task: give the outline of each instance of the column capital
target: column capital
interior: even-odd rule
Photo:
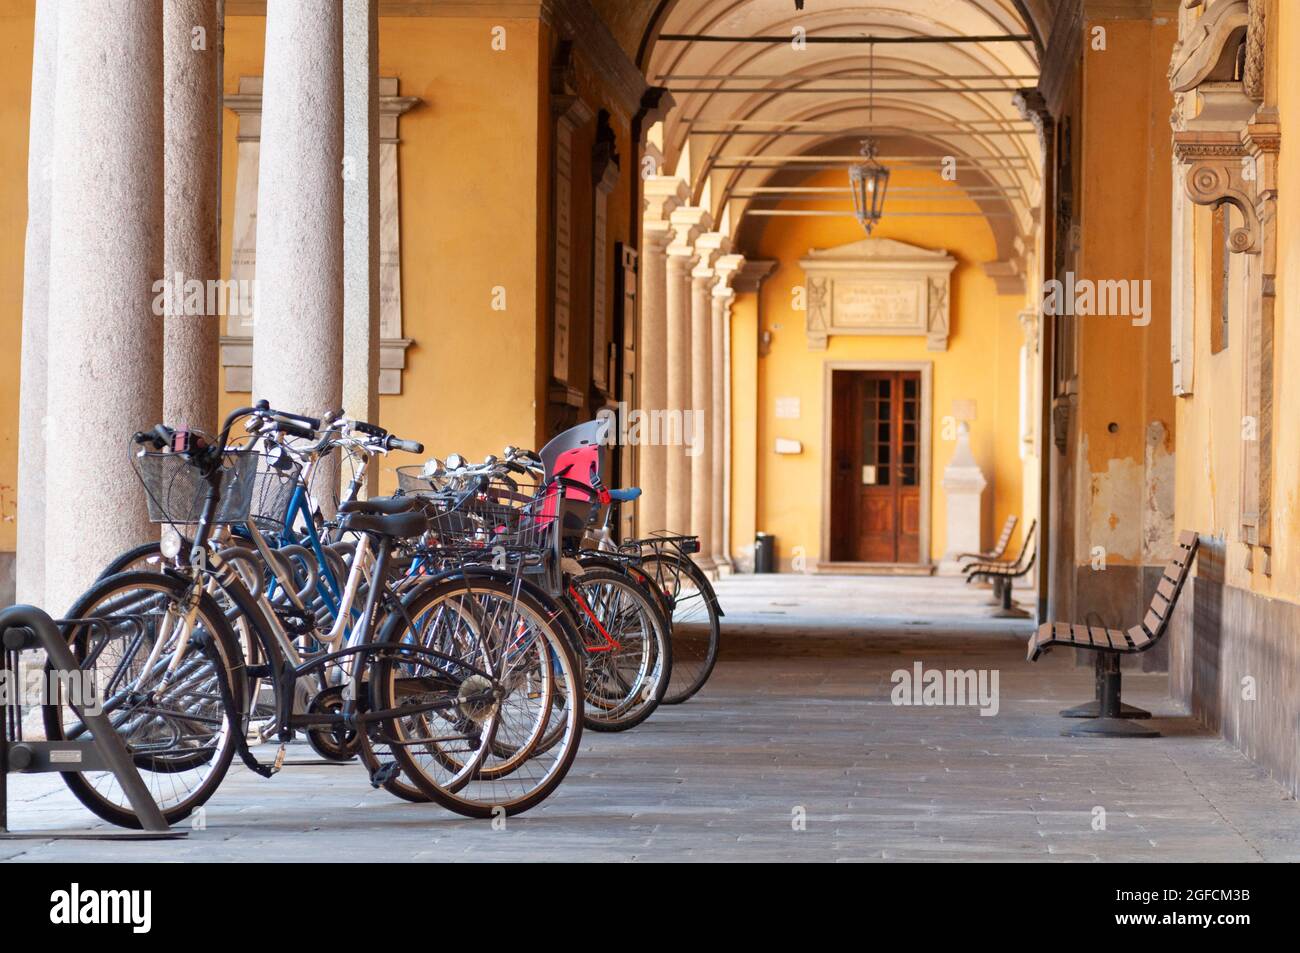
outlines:
[[[671,217],[674,211],[688,203],[689,199],[689,189],[681,178],[655,175],[643,180],[642,202],[643,212],[643,232],[648,236],[653,234],[668,235],[671,241]]]
[[[730,238],[726,234],[716,231],[710,231],[696,237],[695,247],[698,258],[696,265],[692,272],[693,277],[701,279],[714,279],[716,274],[714,268],[718,260],[730,251]]]
[[[671,258],[693,260],[697,254],[695,246],[697,238],[711,227],[712,221],[708,211],[698,206],[685,206],[674,209],[669,219],[673,232],[673,236],[667,250]]]
[[[732,285],[736,276],[746,262],[744,256],[737,254],[724,254],[715,262],[714,271],[718,276],[719,280],[713,291],[715,298],[724,299],[732,299],[737,291]]]

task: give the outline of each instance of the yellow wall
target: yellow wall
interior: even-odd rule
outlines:
[[[1135,325],[1131,316],[1090,315],[1073,318],[1078,346],[1080,455],[1082,487],[1075,551],[1077,565],[1089,565],[1093,547],[1103,547],[1108,565],[1163,564],[1172,553],[1173,529],[1167,503],[1162,509],[1143,484],[1166,484],[1173,474],[1174,410],[1169,343],[1169,299],[1171,144],[1165,122],[1173,106],[1166,75],[1177,28],[1174,21],[1108,20],[1106,50],[1087,49],[1084,54],[1081,150],[1083,175],[1079,177],[1080,246],[1077,278],[1098,281],[1150,280],[1149,324]]]
[[[538,210],[543,200],[538,174],[540,24],[535,20],[383,17],[380,22],[380,75],[398,77],[399,94],[421,97],[422,104],[400,118],[400,146],[403,334],[416,342],[408,349],[402,394],[381,397],[380,423],[399,435],[424,442],[429,452],[444,456],[454,451],[476,459],[507,444],[532,445],[538,433],[536,377],[540,304]],[[241,75],[262,75],[263,18],[229,17],[226,37],[225,90],[234,93]],[[223,161],[223,268],[228,275],[235,186],[237,117],[227,109]],[[395,454],[383,465],[381,490],[394,485],[391,470],[417,460]],[[490,30],[499,24],[506,27],[506,51],[493,51]],[[248,395],[222,392],[222,410],[239,405]],[[493,288],[506,289],[506,310],[492,310]]]
[[[1278,43],[1276,82],[1270,77],[1269,97],[1276,100],[1284,139],[1279,161],[1277,219],[1278,270],[1274,331],[1272,576],[1266,575],[1259,559],[1252,571],[1246,568],[1246,548],[1240,541],[1240,513],[1242,416],[1243,300],[1239,292],[1230,299],[1229,345],[1217,354],[1210,354],[1211,212],[1204,208],[1196,209],[1196,271],[1195,378],[1192,396],[1176,400],[1178,425],[1177,512],[1179,526],[1226,539],[1225,584],[1293,602],[1300,602],[1300,433],[1293,424],[1300,414],[1300,319],[1300,210],[1292,199],[1300,188],[1300,151],[1293,147],[1300,124],[1300,9],[1292,2],[1277,3],[1276,26],[1270,25],[1269,36]],[[1239,291],[1244,256],[1234,255],[1230,287]]]
[[[8,422],[0,430],[0,551],[14,551],[16,543],[17,432],[24,252],[27,197],[27,159],[34,21],[33,0],[0,0],[0,420]]]
[[[1008,513],[1022,514],[1018,408],[1018,356],[1022,335],[1017,316],[1024,304],[1021,296],[1000,296],[980,265],[996,257],[994,236],[983,217],[890,217],[888,198],[885,215],[873,236],[950,252],[959,262],[951,277],[951,334],[946,352],[929,351],[921,336],[832,336],[825,351],[808,350],[804,312],[794,310],[794,289],[805,281],[798,261],[812,248],[827,248],[863,239],[862,228],[851,218],[786,217],[769,219],[752,257],[777,260],[778,266],[762,286],[762,324],[771,334],[771,353],[758,359],[755,400],[757,419],[755,529],[777,535],[781,563],[787,567],[797,547],[801,547],[809,567],[827,555],[820,552],[823,472],[824,366],[829,361],[933,362],[930,556],[937,561],[946,549],[946,507],[941,481],[956,444],[944,438],[943,418],[952,413],[954,399],[975,399],[978,417],[971,425],[972,450],[989,484],[983,499],[984,543],[989,545]],[[930,171],[896,170],[890,179],[892,187],[957,188]],[[909,210],[979,212],[973,201],[908,203]],[[802,406],[799,420],[775,418],[775,401],[781,397],[799,397]],[[798,455],[776,455],[774,447],[777,437],[801,440],[804,451]],[[733,484],[733,512],[743,513],[751,506],[743,480]],[[844,172],[830,172],[811,177],[805,184],[823,186],[844,185]],[[753,464],[739,456],[749,448],[738,440],[733,461],[733,473]],[[738,546],[748,544],[741,521],[737,518],[732,542]],[[833,207],[814,202],[786,202],[780,208]],[[738,379],[734,394],[747,386]],[[733,325],[734,334],[749,333]],[[744,310],[736,321],[748,320]]]

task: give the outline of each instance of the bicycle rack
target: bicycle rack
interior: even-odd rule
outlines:
[[[22,710],[21,690],[14,691],[18,676],[18,653],[33,648],[43,648],[60,675],[70,676],[80,670],[56,624],[46,612],[32,606],[16,605],[0,611],[0,638],[3,675],[11,697],[4,699],[0,741],[0,839],[160,839],[185,837],[186,831],[172,831],[149,793],[122,740],[102,712],[91,712],[74,705],[73,709],[92,737],[86,741],[28,741],[21,738]],[[142,823],[143,830],[38,831],[15,833],[8,830],[7,804],[9,772],[42,773],[104,769],[113,773]]]

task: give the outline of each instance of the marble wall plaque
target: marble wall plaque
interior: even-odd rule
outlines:
[[[887,239],[867,239],[834,248],[812,251],[799,263],[806,273],[807,335],[810,349],[826,349],[829,336],[875,334],[925,336],[930,350],[946,350],[950,324],[949,303],[950,275],[958,261],[942,249],[927,249]]]

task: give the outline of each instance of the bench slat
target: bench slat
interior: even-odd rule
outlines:
[[[1154,612],[1149,611],[1143,619],[1143,624],[1152,634],[1153,638],[1158,637],[1163,629],[1163,620],[1158,617]]]
[[[1166,599],[1157,592],[1153,597],[1149,607],[1151,612],[1155,613],[1161,620],[1167,619],[1169,615],[1170,601]]]
[[[1139,625],[1129,628],[1126,634],[1133,644],[1134,650],[1140,650],[1152,641],[1152,635],[1147,632],[1145,628]]]

